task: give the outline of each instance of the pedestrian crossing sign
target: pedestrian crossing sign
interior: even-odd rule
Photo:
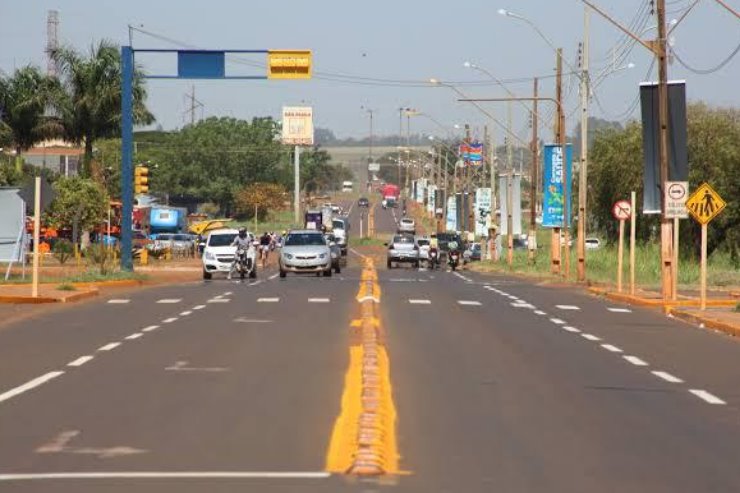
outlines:
[[[695,220],[701,224],[707,224],[713,219],[726,207],[726,203],[712,187],[708,183],[704,183],[686,200],[686,207]]]

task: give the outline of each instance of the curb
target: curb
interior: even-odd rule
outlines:
[[[0,295],[0,304],[40,304],[63,303],[67,303],[74,302],[98,296],[98,292],[96,288],[90,290],[59,297],[45,296],[36,297],[21,295],[6,296]]]
[[[706,329],[716,330],[732,336],[740,336],[740,326],[734,325],[709,318],[706,318],[694,313],[669,308],[668,313],[676,318],[698,325]]]
[[[587,290],[593,294],[604,296],[610,299],[634,305],[658,308],[663,308],[667,310],[677,307],[691,307],[700,305],[699,299],[685,299],[665,302],[661,299],[647,298],[609,291],[603,288],[589,287]],[[706,305],[710,307],[735,307],[738,301],[734,299],[710,299],[706,301]]]

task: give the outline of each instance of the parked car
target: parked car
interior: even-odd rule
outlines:
[[[402,263],[412,263],[414,267],[419,268],[419,248],[416,244],[414,236],[410,234],[398,234],[393,236],[391,243],[384,244],[388,246],[387,257],[387,268],[390,269],[395,265]]]
[[[466,263],[473,261],[481,261],[481,255],[482,251],[480,243],[470,243],[466,249],[463,253],[463,262]]]
[[[599,249],[601,245],[601,241],[598,238],[592,237],[588,238],[585,238],[584,243],[585,241],[585,248],[591,250]]]
[[[332,261],[330,248],[321,232],[313,230],[290,230],[286,237],[278,259],[280,277],[285,278],[288,272],[301,273],[314,273],[328,277],[332,275]]]
[[[404,233],[415,234],[416,229],[414,220],[409,218],[401,218],[398,224],[398,233]]]
[[[358,198],[358,207],[365,207],[365,208],[369,207],[369,201],[367,198],[363,197],[362,196],[359,200]]]
[[[333,234],[325,234],[324,236],[326,241],[329,246],[330,250],[332,263],[332,267],[335,273],[339,274],[341,271],[341,266],[346,264],[346,257],[342,256],[340,247],[336,241],[336,239]]]
[[[220,229],[211,231],[206,240],[202,258],[203,272],[203,279],[211,279],[213,274],[218,273],[229,274],[236,254],[236,247],[231,245],[238,233],[238,229]],[[252,242],[255,238],[252,233],[246,233]]]

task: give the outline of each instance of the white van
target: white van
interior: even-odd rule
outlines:
[[[353,182],[351,181],[344,181],[342,185],[342,191],[345,192],[352,192],[353,190]]]

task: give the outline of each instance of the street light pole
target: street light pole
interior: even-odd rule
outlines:
[[[584,6],[584,37],[582,57],[582,75],[580,79],[581,105],[581,139],[579,181],[577,236],[577,278],[579,282],[585,282],[586,278],[585,242],[587,215],[587,197],[588,133],[589,93],[590,89],[589,78],[589,35],[590,13],[588,6]]]
[[[536,232],[537,228],[536,220],[538,199],[537,194],[539,183],[538,168],[539,164],[538,153],[539,144],[538,139],[538,78],[534,78],[534,83],[532,121],[532,144],[531,148],[532,156],[532,160],[530,182],[530,228],[528,244],[529,256],[530,262],[534,263],[537,246],[537,236]]]

